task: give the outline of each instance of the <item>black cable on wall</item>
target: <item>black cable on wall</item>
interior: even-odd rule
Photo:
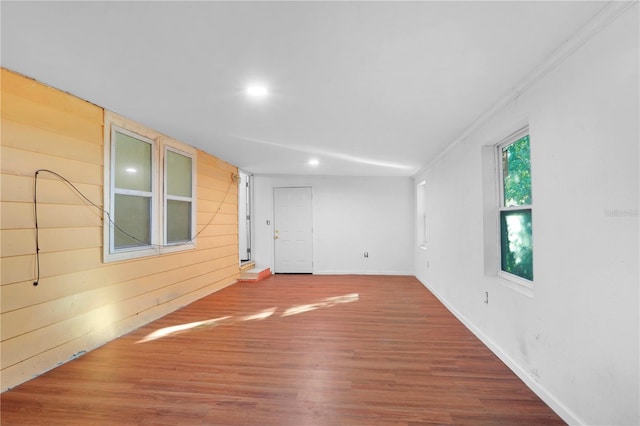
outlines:
[[[33,286],[38,286],[40,279],[40,254],[37,193],[38,183],[38,177],[40,173],[48,173],[56,177],[65,183],[79,196],[91,206],[98,209],[107,219],[110,226],[124,234],[135,241],[142,243],[147,247],[161,248],[168,247],[175,247],[192,243],[211,223],[219,213],[224,203],[233,184],[238,182],[237,175],[232,175],[230,183],[220,204],[208,222],[189,240],[178,244],[166,245],[150,244],[135,237],[118,226],[112,219],[110,213],[92,201],[69,180],[57,172],[47,169],[37,169],[34,174],[34,197],[33,201],[34,205],[35,227],[35,243],[36,247],[35,254],[36,265],[35,278],[33,282]],[[100,218],[104,223],[104,218]]]

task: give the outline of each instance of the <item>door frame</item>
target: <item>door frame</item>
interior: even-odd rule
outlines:
[[[246,243],[248,259],[243,260],[239,250],[238,251],[239,261],[240,265],[252,262],[254,257],[252,248],[253,244],[253,175],[242,170],[238,170],[238,250],[241,247],[240,239],[244,237],[245,245]],[[244,203],[245,209],[241,209],[241,203]],[[242,232],[243,225],[241,225],[244,221],[244,236]],[[242,201],[240,195],[244,193],[244,198]],[[244,210],[244,219],[240,214]],[[240,188],[244,185],[244,189]]]

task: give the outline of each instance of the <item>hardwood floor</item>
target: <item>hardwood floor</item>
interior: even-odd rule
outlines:
[[[525,424],[565,424],[426,289],[413,277],[389,276],[340,276],[276,275],[257,283],[239,283],[209,296],[1,395],[1,425],[47,424],[56,425],[134,424],[139,425],[328,425]]]

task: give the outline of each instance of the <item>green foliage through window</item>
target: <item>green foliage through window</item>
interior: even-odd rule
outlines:
[[[500,151],[502,166],[502,204],[500,214],[501,268],[504,271],[528,280],[533,281],[533,260],[532,215],[531,206],[532,202],[531,179],[530,144],[529,134],[509,144],[501,146]]]
[[[502,148],[503,183],[504,207],[528,205],[531,204],[531,177],[530,154],[529,137],[528,135]]]
[[[532,214],[530,209],[525,210],[511,211],[505,211],[501,212],[501,235],[502,257],[501,262],[502,270],[529,280],[533,280],[533,256],[532,233]]]

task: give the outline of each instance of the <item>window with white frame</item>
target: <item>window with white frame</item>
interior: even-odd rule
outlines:
[[[530,146],[530,139],[527,127],[498,145],[499,183],[500,193],[499,216],[500,266],[500,272],[502,276],[525,284],[529,286],[533,283],[533,243],[531,171]]]
[[[105,208],[109,218],[104,223],[104,255],[105,261],[121,260],[193,248],[195,231],[195,149],[113,114],[105,114]]]
[[[113,252],[151,246],[152,242],[152,231],[157,218],[152,207],[156,202],[156,192],[153,177],[155,173],[153,157],[155,141],[114,126],[112,130],[111,145],[111,208],[110,215],[112,220],[118,227],[110,226],[110,251]]]
[[[176,244],[188,242],[192,239],[193,217],[193,157],[166,145],[164,160],[165,181],[164,190],[164,207],[165,211],[164,220],[164,244]]]

